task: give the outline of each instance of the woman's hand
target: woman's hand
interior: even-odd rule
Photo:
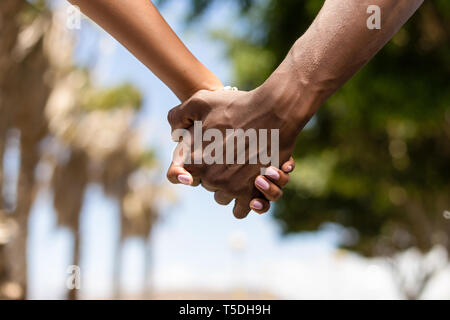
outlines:
[[[278,201],[282,195],[282,189],[289,181],[289,174],[295,169],[295,162],[292,157],[288,161],[283,164],[280,169],[273,167],[271,167],[266,171],[264,176],[260,175],[256,177],[254,183],[256,188],[260,191],[262,195],[250,201],[249,208],[259,214],[263,214],[271,208],[270,201]],[[180,165],[176,165],[172,164],[169,169],[167,175],[168,180],[174,184],[181,184],[196,186],[200,184],[199,178],[194,179],[190,173],[185,168]],[[217,191],[214,194],[215,201],[222,205],[227,205],[234,199],[225,192]],[[264,183],[261,183],[261,179],[267,183],[268,187],[265,187]]]
[[[250,205],[251,209],[259,214],[262,214],[266,212],[270,209],[270,201],[277,201],[281,198],[282,194],[282,189],[289,181],[289,173],[295,168],[295,163],[292,157],[288,161],[283,164],[280,169],[272,167],[269,168],[264,176],[260,175],[255,179],[255,185],[258,190],[263,194],[264,198],[256,198],[251,200]],[[266,182],[265,185],[261,180]]]

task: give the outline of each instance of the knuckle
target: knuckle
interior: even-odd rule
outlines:
[[[216,175],[214,174],[210,176],[209,179],[212,185],[213,185],[218,188],[223,188],[224,186],[227,190],[228,185],[227,181],[220,175]]]
[[[172,183],[175,183],[173,182],[174,180],[174,173],[169,169],[166,174],[167,179]]]
[[[229,182],[229,183],[226,184],[226,188],[228,192],[234,196],[239,196],[237,195],[241,194],[241,187],[240,187],[234,183]]]
[[[210,105],[208,100],[209,91],[205,90],[201,90],[197,92],[190,98],[189,98],[186,104],[188,106],[191,108],[196,109],[200,107],[201,107],[202,110],[208,110],[210,109]]]
[[[200,178],[206,182],[210,184],[210,182],[206,175],[203,174],[203,167],[202,165],[192,164],[192,161],[191,164],[185,164],[184,167],[192,176],[196,178]]]
[[[251,199],[248,199],[249,195],[251,195],[253,190],[254,190],[254,185],[248,186],[244,184],[240,184],[236,186],[234,191],[236,195],[240,195],[241,196],[246,195],[244,196],[248,198],[244,199],[249,202],[250,202]]]
[[[222,205],[227,205],[231,200],[231,199],[229,200],[226,195],[221,193],[215,192],[214,197],[215,201],[219,204]]]
[[[175,121],[176,111],[177,107],[174,108],[170,110],[169,111],[167,115],[167,120],[171,126],[172,128],[173,129],[174,129]]]
[[[205,101],[205,100],[207,96],[208,91],[206,90],[199,90],[189,99],[190,101],[195,103],[196,102],[200,102]]]
[[[226,169],[220,166],[211,165],[213,166],[205,165],[204,166],[205,170],[204,177],[208,182],[210,184],[216,188],[221,190],[228,191],[228,187],[231,182],[229,178],[226,174]]]
[[[281,198],[283,194],[282,190],[277,188],[278,189],[275,189],[272,195],[273,199],[273,201],[277,201]]]

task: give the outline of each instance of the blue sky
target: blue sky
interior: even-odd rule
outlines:
[[[158,291],[199,289],[225,291],[237,287],[269,291],[279,297],[290,298],[351,297],[356,298],[373,297],[396,298],[397,296],[387,273],[380,262],[368,261],[336,250],[337,233],[330,229],[314,233],[282,237],[279,227],[269,214],[261,216],[254,213],[242,221],[232,218],[231,206],[223,207],[215,203],[212,194],[200,188],[191,188],[178,185],[172,187],[178,198],[177,204],[162,212],[160,221],[155,228],[151,245],[153,261],[152,272],[152,286]],[[77,41],[76,59],[80,65],[88,65],[93,68],[96,81],[101,85],[110,85],[128,81],[139,87],[144,94],[144,104],[138,123],[148,147],[156,150],[161,166],[161,179],[164,179],[174,145],[171,141],[166,116],[168,110],[179,103],[169,89],[118,43],[95,26],[84,20],[80,31],[75,34]],[[110,297],[112,290],[112,265],[119,232],[117,205],[113,200],[106,198],[98,186],[91,186],[86,194],[82,217],[83,254],[82,259],[82,296],[95,298]],[[56,229],[54,212],[51,206],[51,194],[42,193],[35,205],[30,223],[30,273],[32,298],[57,298],[63,295],[67,267],[70,263],[71,249],[71,236],[67,230]],[[209,32],[211,28],[230,28],[230,21],[234,21],[234,8],[227,2],[219,4],[200,21],[187,30],[182,19],[186,10],[186,1],[173,1],[162,9],[162,14],[194,54],[226,84],[231,84],[230,62],[226,58],[223,45],[211,39]],[[123,258],[124,277],[122,281],[126,293],[132,296],[137,293],[142,285],[144,244],[136,239],[125,243]],[[244,243],[243,249],[238,252],[232,250],[232,242],[237,239]],[[92,52],[100,52],[99,59],[92,63]],[[232,25],[233,31],[245,26],[238,22]],[[65,5],[65,1],[59,0],[56,5]]]

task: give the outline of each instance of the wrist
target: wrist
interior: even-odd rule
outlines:
[[[224,86],[220,80],[214,75],[211,75],[211,77],[202,79],[202,80],[198,82],[195,88],[194,87],[195,92],[202,90],[214,91],[219,90],[224,88]]]
[[[317,81],[308,75],[308,70],[302,67],[302,63],[296,60],[294,50],[291,50],[285,59],[266,81],[257,89],[264,100],[269,101],[275,115],[279,117],[287,119],[298,127],[298,132],[302,129],[328,97],[328,92],[323,82]]]
[[[217,77],[213,76],[214,77],[204,78],[196,82],[193,86],[189,88],[185,95],[185,99],[182,101],[186,100],[191,97],[199,91],[203,90],[214,91],[219,90],[224,88],[224,86],[221,82]]]
[[[197,66],[188,68],[189,71],[186,71],[179,73],[176,83],[179,87],[177,90],[173,90],[177,95],[182,102],[186,101],[199,91],[202,90],[215,91],[223,88],[224,87],[222,83],[216,75],[204,66],[198,61]]]
[[[276,118],[281,119],[286,123],[293,127],[298,133],[303,128],[316,111],[315,105],[312,102],[313,98],[306,98],[306,95],[311,95],[305,89],[299,86],[292,72],[278,68],[262,85],[255,90],[261,102],[269,108],[268,112],[272,113]]]

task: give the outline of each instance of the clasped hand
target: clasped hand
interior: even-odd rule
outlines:
[[[167,172],[168,179],[173,183],[182,183],[196,186],[200,184],[206,189],[214,193],[215,200],[220,204],[225,205],[236,199],[233,211],[234,216],[238,218],[245,218],[251,209],[259,213],[263,213],[269,209],[270,205],[267,200],[276,201],[282,196],[282,187],[286,185],[289,180],[288,173],[294,169],[294,162],[291,156],[294,147],[296,132],[296,128],[292,125],[288,115],[276,110],[275,100],[269,99],[259,88],[249,92],[220,90],[216,91],[201,90],[182,104],[172,109],[168,115],[168,120],[171,126],[174,139],[179,141],[172,164]],[[230,128],[232,133],[240,130],[246,133],[250,129],[257,134],[267,132],[266,144],[261,143],[261,135],[258,140],[258,150],[256,155],[249,136],[240,151],[237,142],[232,144],[231,157],[229,147],[230,141],[236,137],[230,134]],[[260,160],[261,152],[268,153],[273,161],[278,155],[281,165],[281,171],[276,161],[270,166],[254,160]],[[212,163],[203,158],[205,152],[220,160]],[[279,134],[279,141],[272,141],[273,136],[268,133],[274,130]],[[205,143],[205,140],[214,142],[215,150],[211,153],[211,142]],[[194,123],[201,130],[200,134],[194,130]],[[180,129],[186,129],[187,135],[179,134]],[[196,143],[195,138],[201,138],[201,143]],[[264,175],[261,175],[261,168],[265,168]],[[217,139],[222,141],[213,141],[212,136]],[[217,154],[223,150],[223,154]]]

